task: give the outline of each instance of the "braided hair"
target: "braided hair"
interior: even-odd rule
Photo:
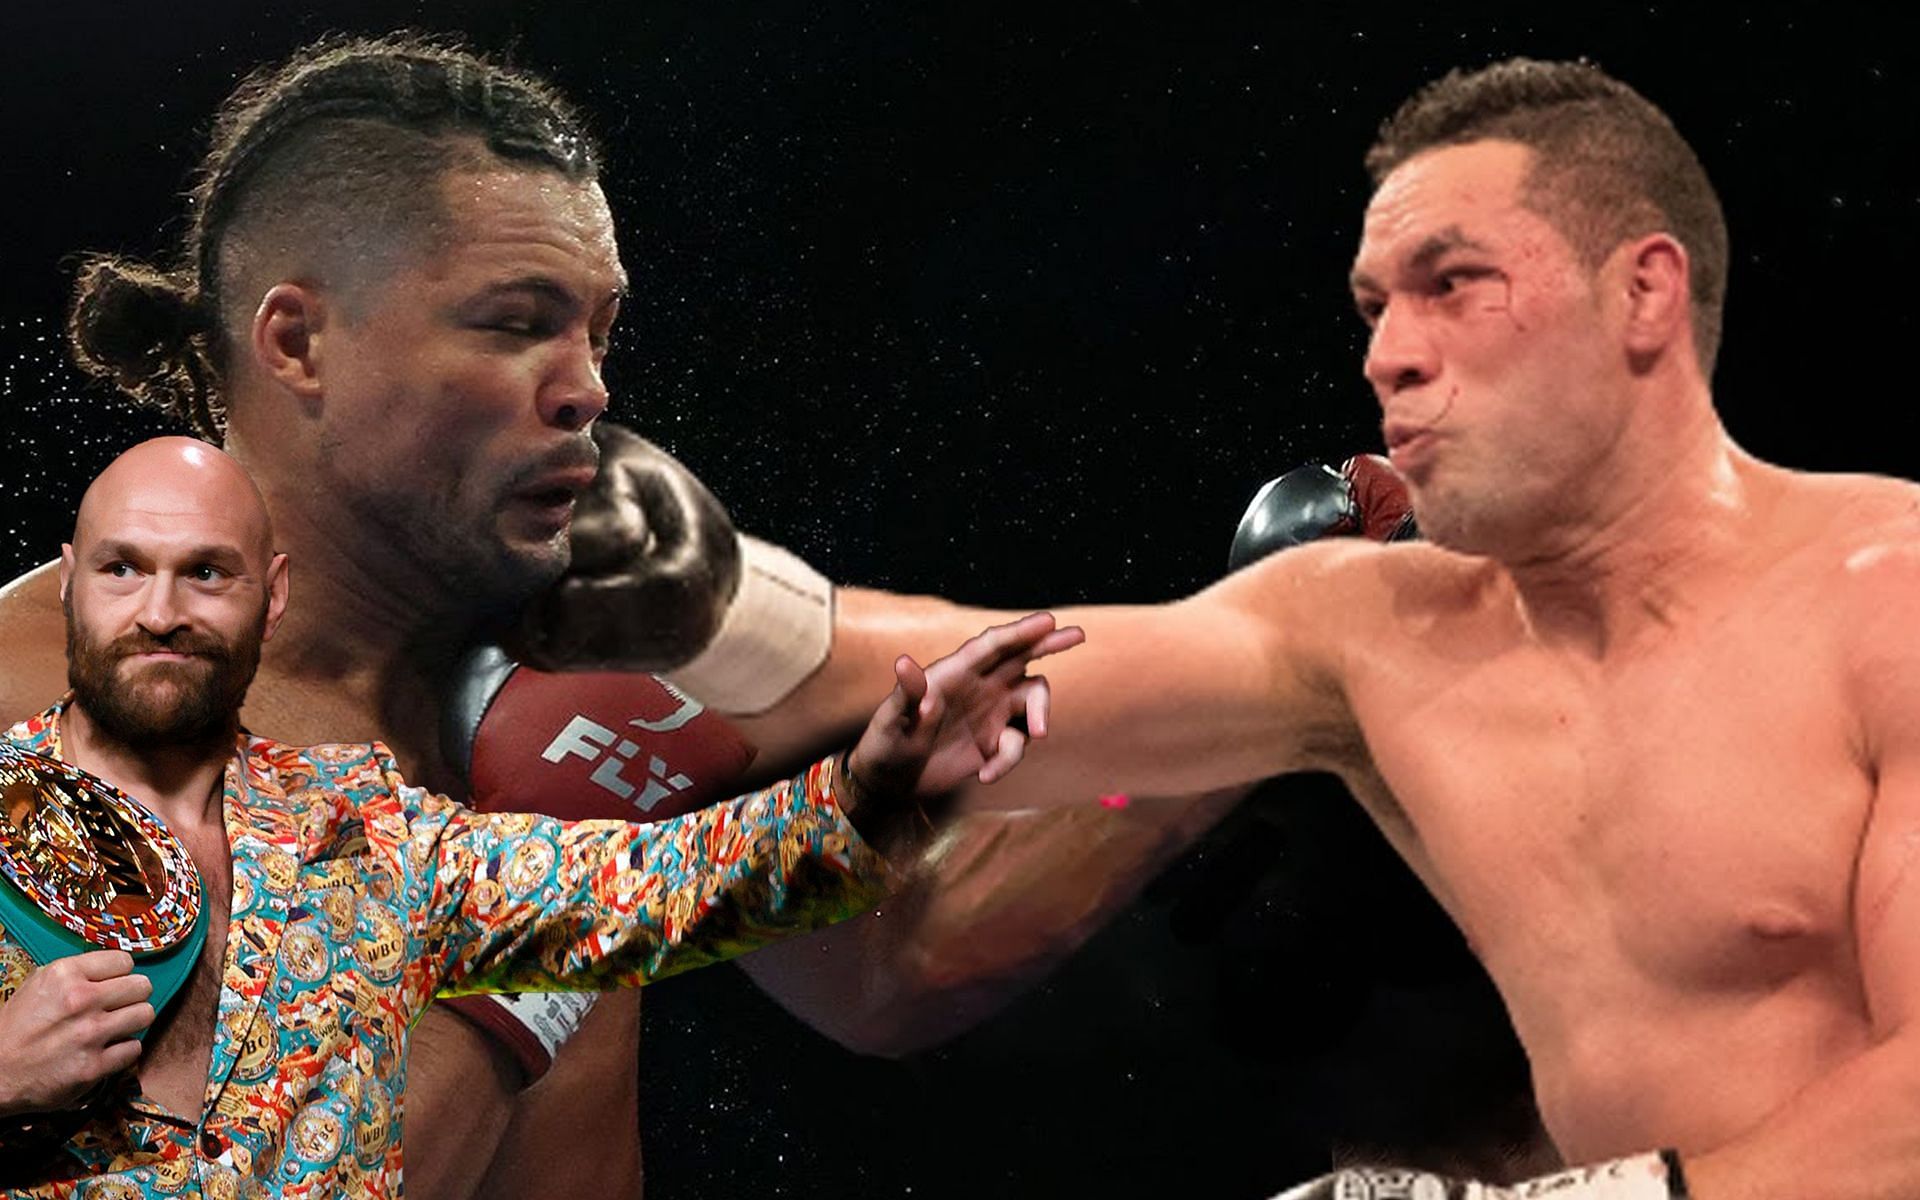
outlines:
[[[189,224],[171,269],[108,254],[88,255],[79,270],[66,331],[77,365],[216,442],[225,435],[226,405],[222,388],[233,332],[245,328],[259,293],[248,287],[250,272],[291,252],[312,263],[321,281],[349,288],[377,276],[393,243],[429,234],[441,221],[438,178],[450,168],[495,160],[555,172],[576,183],[597,177],[599,153],[577,113],[550,85],[443,40],[403,33],[375,39],[326,38],[244,79],[215,115],[209,145],[189,193]]]

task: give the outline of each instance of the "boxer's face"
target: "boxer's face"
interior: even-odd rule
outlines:
[[[1407,478],[1422,532],[1439,543],[1478,553],[1523,552],[1540,544],[1542,530],[1577,518],[1582,486],[1617,435],[1626,409],[1619,396],[1618,323],[1593,275],[1558,230],[1519,202],[1532,152],[1514,143],[1486,141],[1420,153],[1383,180],[1369,207],[1352,281],[1356,304],[1372,332],[1364,370],[1383,408],[1383,430],[1392,460]]]
[[[564,570],[573,499],[590,482],[596,457],[586,430],[607,404],[600,370],[625,284],[606,201],[597,183],[570,183],[553,172],[500,168],[451,172],[442,180],[447,221],[429,250],[395,271],[335,335],[326,366],[320,475],[354,514],[365,553],[402,555],[467,603],[514,609]]]
[[[227,736],[259,663],[261,647],[285,603],[285,560],[266,551],[256,519],[228,497],[206,495],[164,484],[138,486],[93,504],[62,559],[70,682],[77,701],[101,730],[125,744],[142,747],[193,744]]]

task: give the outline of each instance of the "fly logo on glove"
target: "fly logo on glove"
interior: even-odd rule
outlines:
[[[467,774],[472,806],[482,811],[532,811],[569,819],[661,820],[727,797],[754,756],[754,748],[724,718],[672,684],[646,673],[600,672],[547,673],[514,664],[493,647],[480,647],[464,663],[445,710],[444,744],[449,761]]]
[[[650,674],[592,672],[552,674],[514,664],[494,646],[472,650],[455,674],[444,711],[443,748],[449,761],[467,775],[471,805],[481,812],[532,811],[568,819],[664,820],[728,797],[755,754],[754,748],[725,719],[670,684]],[[478,1027],[521,1066],[525,1084],[544,1077],[557,1050],[579,1026],[596,998],[591,992],[518,996],[474,995],[441,998],[440,1004]],[[629,765],[641,763],[650,769],[639,786]]]
[[[649,756],[643,790],[621,775],[622,768],[641,751],[639,745],[584,715],[576,714],[542,752],[541,758],[550,763],[558,763],[570,755],[597,763],[589,776],[589,782],[631,803],[642,812],[650,812],[658,802],[691,786],[692,780],[682,773],[668,774],[668,764],[658,755]],[[646,729],[657,728],[637,718],[628,724]],[[685,703],[693,708],[687,719],[701,711],[699,703],[689,700]]]

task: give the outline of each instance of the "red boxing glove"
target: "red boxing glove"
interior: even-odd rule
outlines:
[[[1360,525],[1358,533],[1377,542],[1408,540],[1418,536],[1414,527],[1410,497],[1404,480],[1384,455],[1365,454],[1349,458],[1342,465],[1339,473],[1350,485],[1355,513]]]
[[[571,820],[601,818],[643,821],[663,820],[729,797],[757,751],[729,722],[653,675],[609,672],[553,674],[517,665],[489,646],[469,656],[448,701],[443,736],[445,753],[469,780],[469,806],[479,811],[529,811]],[[487,1033],[522,1066],[526,1084],[541,1077],[597,999],[597,992],[513,995],[471,995],[441,999],[440,1003]]]
[[[447,706],[442,742],[448,758],[468,778],[470,806],[479,811],[527,811],[573,820],[592,818],[652,821],[674,816],[729,797],[757,751],[728,721],[654,675],[617,672],[547,673],[513,663],[490,646],[471,655]]]

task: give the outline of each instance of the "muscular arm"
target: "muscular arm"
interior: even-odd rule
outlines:
[[[1088,644],[1046,665],[1056,710],[1052,733],[1009,779],[962,797],[960,814],[923,850],[881,915],[758,952],[741,962],[752,978],[797,1016],[851,1048],[871,1053],[902,1054],[954,1035],[997,1009],[1081,944],[1238,800],[1243,785],[1276,773],[1326,764],[1346,753],[1354,737],[1338,680],[1338,630],[1355,555],[1372,547],[1309,547],[1255,566],[1185,601],[1156,606],[1065,609],[1059,618],[1086,627]],[[843,606],[832,659],[794,701],[833,706],[833,689],[884,689],[893,656],[939,642],[995,616],[937,601],[855,592]],[[1098,796],[1131,792],[1126,807],[1102,807]]]
[[[1187,599],[1163,605],[1082,607],[1057,610],[1059,622],[1084,626],[1088,644],[1045,664],[1058,716],[1053,734],[1013,776],[977,798],[977,805],[1011,809],[1074,805],[1115,789],[1151,795],[1183,795],[1241,783],[1284,771],[1326,765],[1349,748],[1354,736],[1338,679],[1346,600],[1368,585],[1362,561],[1380,548],[1345,544],[1305,547],[1257,564]],[[735,719],[761,750],[765,768],[775,772],[844,740],[891,686],[891,662],[902,652],[924,659],[1012,614],[964,607],[939,599],[845,589],[838,592],[834,644],[827,662],[778,707],[758,717]]]
[[[1699,1200],[1790,1200],[1813,1196],[1860,1200],[1920,1195],[1920,653],[1905,617],[1920,600],[1920,551],[1906,550],[1907,560],[1879,564],[1874,612],[1857,622],[1860,646],[1852,669],[1860,696],[1862,758],[1878,785],[1855,879],[1855,938],[1871,1027],[1871,1046],[1810,1084],[1760,1125],[1732,1142],[1685,1160],[1690,1193]]]

